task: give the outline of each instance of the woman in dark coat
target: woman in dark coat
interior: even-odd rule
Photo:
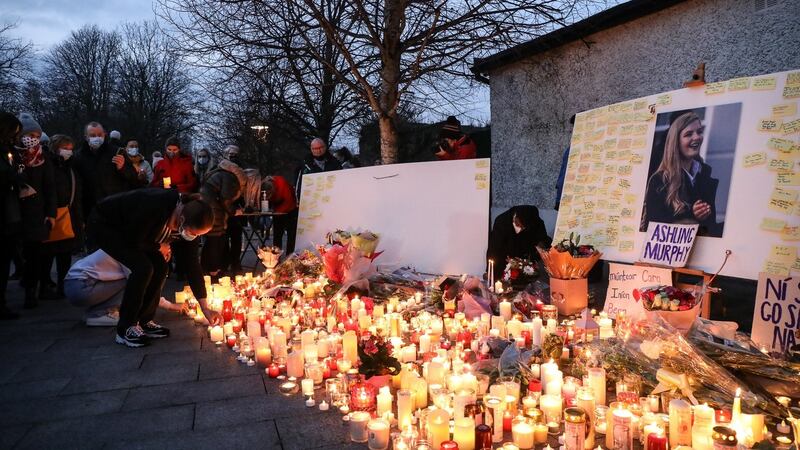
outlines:
[[[703,162],[700,151],[704,138],[704,127],[700,118],[693,112],[687,112],[677,117],[671,124],[665,141],[663,158],[656,172],[649,178],[648,182],[640,231],[646,231],[650,221],[666,223],[699,224],[698,235],[721,237],[721,230],[716,221],[715,197],[719,181],[711,177],[711,167]]]
[[[10,263],[14,255],[19,239],[21,228],[21,217],[19,205],[19,187],[20,181],[17,169],[18,159],[15,155],[14,144],[18,141],[22,128],[20,121],[12,114],[5,112],[0,112],[0,164],[0,320],[7,320],[16,319],[20,316],[7,308],[6,301],[6,293],[9,277]]]
[[[22,283],[25,288],[25,302],[24,307],[29,309],[37,307],[37,288],[41,285],[46,293],[41,275],[43,271],[43,242],[48,239],[50,231],[55,223],[56,211],[56,196],[53,167],[50,155],[43,148],[39,141],[42,133],[41,127],[30,114],[22,113],[19,117],[22,127],[22,135],[16,150],[21,163],[21,182],[20,205],[22,220],[23,253],[25,259]]]
[[[53,261],[55,259],[57,270],[57,292],[55,297],[64,298],[64,280],[71,265],[72,252],[78,247],[83,226],[83,219],[81,202],[77,200],[82,198],[81,184],[76,172],[73,168],[71,159],[74,148],[74,142],[68,135],[56,135],[51,138],[50,148],[54,169],[54,176],[57,208],[68,207],[74,238],[44,243],[44,259],[42,279],[49,276]]]
[[[552,240],[547,234],[546,228],[536,207],[531,205],[518,205],[499,215],[495,220],[490,234],[487,257],[495,262],[494,279],[501,279],[508,258],[518,257],[533,260],[539,259],[539,255],[535,249],[536,245],[549,246]]]

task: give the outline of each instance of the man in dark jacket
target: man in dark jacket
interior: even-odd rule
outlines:
[[[303,163],[298,170],[295,186],[295,190],[296,198],[299,200],[301,196],[302,180],[303,175],[312,173],[329,172],[327,171],[341,170],[342,166],[336,158],[328,151],[326,143],[321,138],[315,138],[310,145],[311,154],[306,157]]]
[[[9,275],[10,264],[18,243],[21,224],[21,218],[19,200],[19,187],[20,181],[14,158],[14,145],[18,139],[22,129],[22,124],[14,115],[6,112],[0,112],[0,157],[0,199],[0,320],[18,319],[19,315],[9,310],[6,304],[6,293]]]
[[[102,125],[96,122],[91,122],[85,126],[85,139],[74,159],[74,166],[81,179],[83,185],[82,200],[83,211],[88,217],[96,203],[111,195],[134,189],[139,186],[138,175],[131,162],[121,154],[107,142],[105,130]]]
[[[544,223],[540,217],[538,210],[535,206],[527,205],[518,205],[499,215],[495,220],[490,235],[487,257],[495,262],[495,279],[500,279],[505,268],[507,257],[517,257],[532,260],[539,259],[538,252],[534,249],[538,245],[549,246],[552,239],[547,233]]]

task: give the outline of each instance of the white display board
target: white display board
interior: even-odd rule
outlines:
[[[379,250],[385,251],[375,262],[380,265],[408,265],[422,272],[456,274],[467,273],[477,275],[485,272],[489,221],[490,159],[465,160],[401,164],[361,168],[307,175],[303,177],[297,235],[297,248],[302,249],[325,243],[326,233],[339,229],[355,231],[370,230],[381,235]]]
[[[582,242],[595,244],[609,261],[635,262],[641,255],[648,221],[679,223],[697,222],[695,213],[705,218],[687,266],[713,272],[721,266],[727,248],[733,252],[722,274],[755,280],[762,271],[782,275],[800,272],[797,249],[800,237],[800,70],[740,78],[662,93],[580,113],[576,116],[565,184],[555,232],[555,242],[574,232],[583,235]],[[697,152],[704,162],[688,169],[694,177],[691,187],[698,210],[691,204],[690,219],[677,213],[675,195],[668,196],[666,187],[677,193],[690,181],[663,183],[664,176],[674,164],[663,155],[688,155]],[[652,196],[644,214],[648,185]],[[686,142],[681,144],[681,134],[685,131]],[[671,132],[676,138],[669,146]],[[671,173],[684,173],[680,168]]]

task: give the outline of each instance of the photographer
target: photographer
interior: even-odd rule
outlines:
[[[449,116],[440,130],[439,143],[434,152],[439,160],[448,160],[471,159],[476,158],[476,145],[470,137],[462,133],[460,122],[454,116]]]

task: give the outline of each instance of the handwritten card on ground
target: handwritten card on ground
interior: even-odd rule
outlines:
[[[685,267],[694,243],[699,224],[670,224],[655,222],[649,222],[646,238],[641,258],[642,262],[674,267]]]
[[[609,282],[604,309],[613,319],[621,311],[634,320],[644,317],[645,311],[641,303],[634,298],[633,291],[640,288],[665,285],[672,285],[672,269],[630,265],[615,263],[609,263]]]
[[[759,275],[752,329],[752,340],[757,344],[771,351],[784,352],[800,340],[800,287],[800,278],[792,277],[777,276],[761,272]]]

